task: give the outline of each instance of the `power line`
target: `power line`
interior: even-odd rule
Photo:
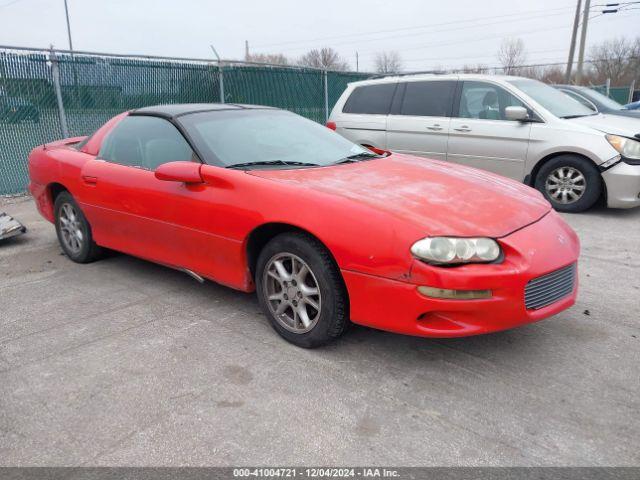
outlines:
[[[540,10],[536,10],[500,15],[496,15],[471,19],[437,23],[391,29],[355,33],[340,35],[335,35],[328,37],[319,37],[312,39],[300,41],[289,41],[277,43],[258,45],[255,48],[263,49],[285,45],[303,43],[307,44],[320,41],[337,39],[341,38],[360,37],[385,33],[392,33],[400,31],[413,30],[451,25],[474,22],[481,20],[494,20],[500,18],[528,16],[528,15],[543,12],[551,12],[570,9],[574,7],[560,7],[562,8]]]
[[[495,25],[500,25],[504,23],[504,20],[482,23],[476,23],[473,25],[468,25],[456,27],[450,27],[422,32],[417,32],[398,35],[384,36],[376,38],[352,40],[341,42],[332,42],[331,45],[336,46],[353,44],[357,44],[365,42],[373,42],[385,40],[390,38],[395,39],[419,36],[424,35],[432,35],[445,32],[449,33],[460,30],[467,30]],[[513,19],[510,23],[526,21],[552,17],[554,16],[565,15],[565,11],[561,13],[546,14],[535,16],[529,16],[525,18],[517,19]],[[307,49],[309,47],[296,47],[294,48],[286,49],[282,52],[290,52],[290,51]]]

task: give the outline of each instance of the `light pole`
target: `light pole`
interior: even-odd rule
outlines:
[[[67,0],[64,0],[65,11],[67,28],[69,47],[70,51],[73,52],[73,47],[71,31],[69,13]]]

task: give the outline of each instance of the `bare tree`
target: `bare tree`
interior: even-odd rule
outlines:
[[[345,71],[349,69],[349,65],[333,48],[326,47],[319,50],[315,49],[311,50],[300,58],[298,63],[303,66],[338,71]]]
[[[462,73],[471,73],[482,74],[487,73],[488,69],[486,65],[479,63],[474,66],[474,65],[467,64],[463,65],[462,69],[461,70]]]
[[[526,53],[524,43],[520,38],[507,38],[502,41],[497,57],[503,68],[504,73],[508,75],[517,74],[520,67],[526,63]]]
[[[289,61],[285,55],[281,54],[267,54],[257,53],[255,54],[251,54],[245,55],[245,61],[250,62],[261,63],[265,63],[277,65],[288,65]]]
[[[397,51],[390,51],[386,52],[378,52],[375,57],[375,68],[378,73],[396,73],[402,70],[402,61],[400,56]]]
[[[605,41],[591,48],[589,57],[597,82],[603,82],[607,79],[611,79],[612,85],[626,85],[630,83],[635,75],[637,75],[640,51],[640,37],[633,42],[623,37]]]

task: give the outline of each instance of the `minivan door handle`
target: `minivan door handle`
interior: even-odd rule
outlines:
[[[427,130],[428,129],[435,131],[440,131],[444,129],[439,125],[441,124],[435,124],[431,126],[427,126]]]
[[[461,132],[470,132],[471,130],[468,126],[464,125],[458,128],[454,128],[454,130]]]

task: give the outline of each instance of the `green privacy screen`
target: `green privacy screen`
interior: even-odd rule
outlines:
[[[318,122],[325,122],[326,108],[331,109],[349,82],[369,78],[368,73],[326,72],[326,85],[323,71],[310,69],[245,65],[241,64],[225,65],[221,71],[216,64],[207,61],[165,60],[143,58],[53,53],[46,51],[20,51],[0,49],[0,195],[24,192],[28,184],[27,157],[33,147],[64,137],[64,121],[70,136],[89,135],[110,118],[125,110],[156,104],[220,102],[222,92],[226,103],[242,103],[266,105],[286,109]]]

